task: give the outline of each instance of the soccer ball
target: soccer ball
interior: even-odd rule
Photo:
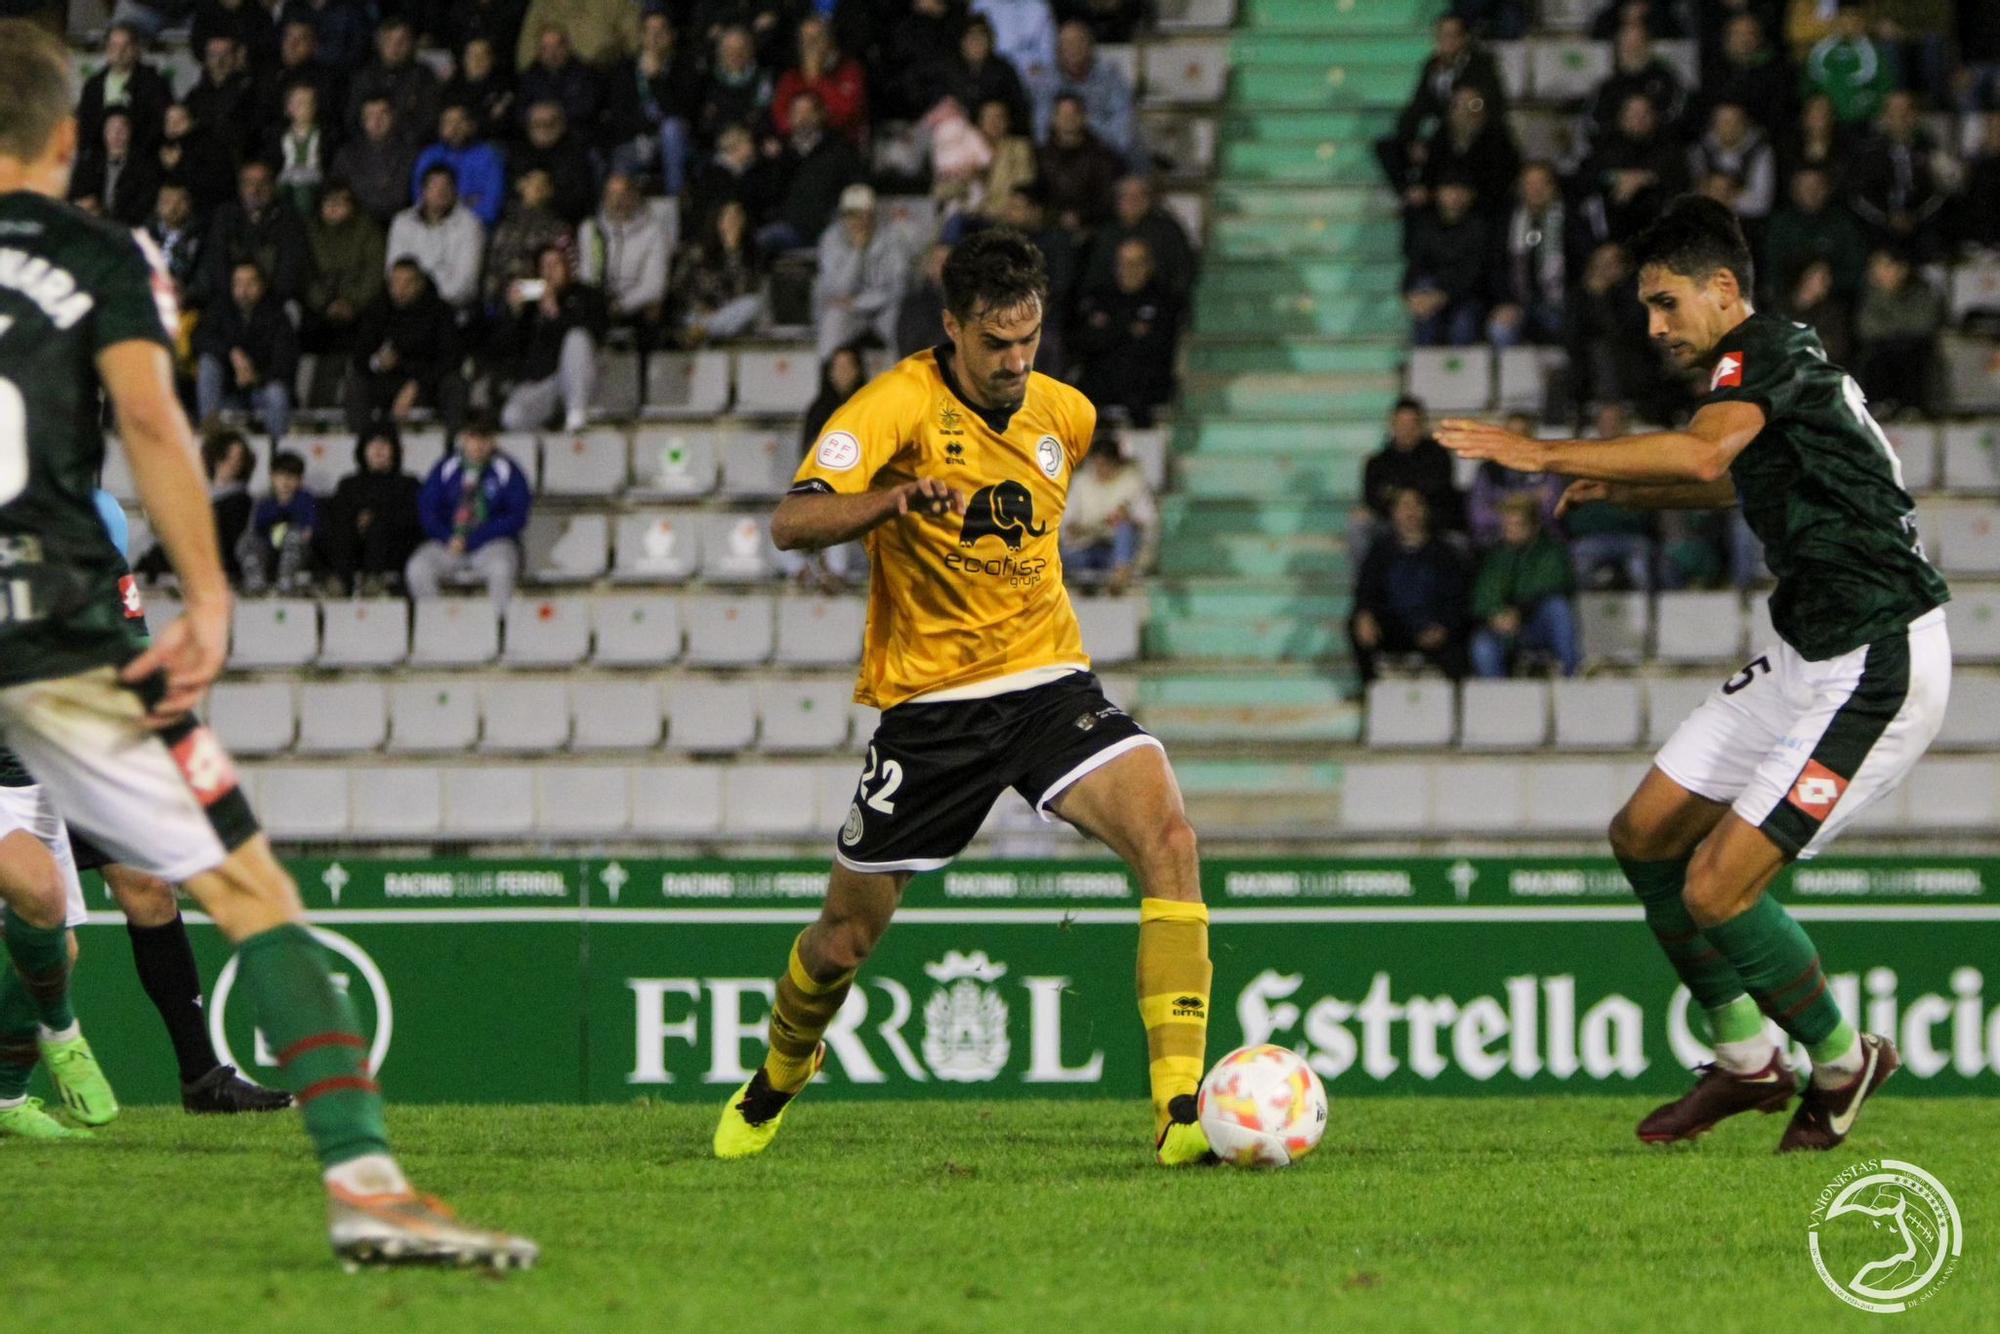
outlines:
[[[1198,1119],[1213,1151],[1224,1161],[1237,1166],[1285,1166],[1307,1155],[1320,1142],[1328,1116],[1328,1098],[1319,1077],[1297,1052],[1267,1044],[1241,1048],[1220,1059],[1202,1082],[1198,1096]]]

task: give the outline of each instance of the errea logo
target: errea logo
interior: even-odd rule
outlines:
[[[1711,392],[1721,387],[1740,387],[1743,365],[1743,355],[1740,351],[1724,353],[1718,361],[1713,372],[1710,388]]]

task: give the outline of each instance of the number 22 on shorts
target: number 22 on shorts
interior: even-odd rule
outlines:
[[[886,815],[893,815],[896,807],[892,798],[903,782],[903,768],[895,759],[880,760],[875,746],[871,744],[860,782],[862,797],[867,806]]]

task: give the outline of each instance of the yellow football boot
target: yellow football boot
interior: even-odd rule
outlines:
[[[713,1137],[713,1154],[720,1159],[737,1159],[753,1156],[765,1150],[775,1137],[786,1109],[797,1094],[780,1091],[770,1085],[765,1071],[761,1066],[750,1079],[730,1096],[724,1107]],[[819,1072],[825,1061],[825,1044],[820,1044],[815,1050],[807,1083]]]

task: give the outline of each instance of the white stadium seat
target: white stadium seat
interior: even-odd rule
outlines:
[[[1493,398],[1493,364],[1491,350],[1483,346],[1468,347],[1419,347],[1411,350],[1407,378],[1408,392],[1423,401],[1431,411],[1484,412]]]
[[[1667,591],[1656,598],[1656,657],[1667,663],[1733,662],[1742,656],[1745,636],[1745,623],[1740,596],[1733,591]]]
[[[774,649],[774,601],[767,597],[752,595],[739,597],[689,596],[680,603],[680,616],[686,639],[686,662],[706,666],[747,666],[768,662]]]
[[[156,639],[167,625],[181,614],[182,605],[177,596],[167,590],[155,589],[148,593],[143,601],[147,633]],[[238,661],[233,645],[229,663],[233,667],[250,666],[255,664]]]
[[[1912,830],[1973,830],[1985,835],[2000,818],[2000,780],[1993,758],[1937,756],[1916,765],[1905,788],[1905,826]]]
[[[285,438],[283,448],[300,456],[306,467],[304,482],[306,488],[322,499],[330,496],[341,478],[354,471],[355,438],[350,434],[294,433]]]
[[[2000,749],[2000,677],[1986,672],[1960,671],[1951,682],[1945,717],[1936,743],[1941,747]]]
[[[727,767],[723,779],[724,829],[734,834],[775,836],[812,834],[821,831],[816,800],[817,779],[814,768],[804,765],[748,764]]]
[[[756,687],[745,681],[719,681],[685,678],[668,681],[664,687],[668,747],[679,752],[733,754],[749,748],[756,734]]]
[[[597,498],[615,497],[626,487],[629,446],[623,432],[608,428],[595,428],[578,432],[556,433],[542,437],[543,474],[540,490],[545,495]]]
[[[1990,421],[1954,423],[1945,427],[1942,434],[1943,485],[1953,491],[2000,491],[2000,423]]]
[[[682,499],[706,496],[716,488],[718,467],[716,441],[720,433],[710,428],[647,426],[635,431],[631,448],[632,496],[637,498]]]
[[[1401,833],[1430,829],[1430,766],[1422,762],[1387,762],[1368,760],[1344,764],[1341,782],[1341,825],[1347,831],[1358,834]]]
[[[1643,593],[1585,592],[1578,595],[1577,605],[1582,652],[1586,658],[1614,664],[1633,665],[1646,660],[1652,601]]]
[[[857,662],[862,648],[867,606],[862,599],[843,597],[793,597],[777,601],[776,662],[782,665],[847,665]]]
[[[1936,524],[1937,547],[1929,552],[1948,574],[2000,574],[2000,504],[1989,502],[1968,502],[1931,507]]]
[[[1142,75],[1143,96],[1150,101],[1184,105],[1205,105],[1220,102],[1226,92],[1230,63],[1227,37],[1170,40],[1150,42],[1143,48]]]
[[[646,372],[646,397],[643,411],[647,416],[705,418],[719,415],[728,408],[731,386],[731,369],[729,353],[719,350],[705,350],[693,353],[656,352],[649,357]]]
[[[1639,684],[1631,679],[1557,680],[1551,685],[1556,747],[1563,749],[1628,749],[1638,746],[1643,733],[1644,713]]]
[[[597,379],[592,392],[590,408],[594,415],[621,420],[635,417],[640,410],[644,392],[640,354],[634,348],[606,347],[599,352]]]
[[[102,488],[122,503],[129,506],[138,504],[137,488],[124,447],[115,435],[106,434],[100,481]],[[143,552],[135,548],[132,554],[135,558]]]
[[[826,763],[814,765],[815,778],[817,823],[819,828],[831,832],[841,828],[856,797],[858,768],[853,761],[838,764]]]
[[[627,829],[632,821],[629,771],[621,767],[585,767],[562,765],[538,767],[534,772],[536,805],[536,831],[545,836],[581,836],[613,834]]]
[[[1526,775],[1531,766],[1514,763],[1461,761],[1437,763],[1432,775],[1433,826],[1439,831],[1514,832],[1524,827],[1526,812]]]
[[[544,583],[587,583],[601,577],[609,567],[610,527],[609,516],[599,512],[568,514],[543,511],[532,513],[523,535],[524,565],[531,580]]]
[[[566,666],[582,662],[588,656],[590,644],[591,604],[587,598],[573,596],[540,598],[517,595],[506,609],[504,662],[508,665],[541,667]]]
[[[390,666],[404,661],[409,651],[409,603],[400,599],[332,599],[321,605],[325,621],[325,633],[318,660],[321,667],[349,668]]]
[[[1949,405],[1954,411],[1972,413],[2000,413],[2000,344],[1990,339],[1947,335],[1939,341],[1949,389]]]
[[[1884,432],[1896,452],[1902,472],[1906,489],[1913,493],[1929,490],[1940,484],[1938,429],[1930,423],[1897,423],[1884,426]]]
[[[593,661],[601,665],[651,667],[678,660],[682,651],[682,632],[677,602],[670,594],[621,594],[594,598],[591,607],[594,642]]]
[[[822,680],[766,680],[759,685],[760,748],[770,753],[825,753],[843,748],[848,740],[850,721],[847,707],[852,693],[852,683],[844,679]]]
[[[426,428],[405,431],[401,435],[403,470],[421,480],[442,460],[446,452],[446,439],[443,430]],[[514,457],[526,467],[533,467],[532,435],[529,439],[530,448],[526,456],[516,453]],[[498,438],[501,448],[511,450],[510,436],[504,433]]]
[[[396,682],[390,688],[390,727],[389,750],[396,753],[465,754],[475,746],[479,733],[479,704],[477,688],[469,681],[461,683],[440,677]]]
[[[1144,599],[1135,597],[1088,597],[1072,599],[1085,649],[1095,666],[1134,662],[1140,655],[1142,626],[1145,608]]]
[[[1546,682],[1531,680],[1466,680],[1460,691],[1460,745],[1468,749],[1528,749],[1545,745],[1549,731],[1549,690]]]
[[[260,823],[273,838],[292,839],[340,837],[349,831],[349,801],[347,769],[333,766],[262,766],[255,770],[257,797],[256,812]]]
[[[741,584],[763,583],[775,577],[777,553],[769,537],[769,519],[766,514],[707,514],[700,516],[704,523],[701,541],[701,572],[704,579],[718,583]]]
[[[723,823],[722,766],[684,764],[641,768],[631,772],[632,828],[635,834],[659,836],[701,836],[719,833]]]
[[[1576,762],[1546,761],[1527,766],[1527,828],[1539,832],[1601,835],[1628,795],[1631,784],[1622,780],[1621,766],[1607,762]]]
[[[513,461],[527,476],[532,490],[541,491],[542,456],[544,445],[542,437],[536,431],[502,431],[495,436],[498,452]]]
[[[1550,376],[1567,365],[1567,357],[1560,349],[1530,346],[1518,346],[1500,350],[1497,355],[1497,379],[1496,406],[1505,410],[1538,413],[1547,399]]]
[[[1367,690],[1365,729],[1366,744],[1371,747],[1434,747],[1448,745],[1456,733],[1456,695],[1449,681],[1431,679],[1377,679]]]
[[[480,710],[483,721],[480,744],[481,751],[500,753],[548,754],[567,746],[571,730],[568,684],[560,677],[513,679],[498,676],[480,682]]]
[[[416,602],[410,659],[412,665],[435,666],[470,666],[491,662],[498,653],[498,619],[490,599],[483,596],[466,598],[436,597]]]
[[[1234,24],[1237,12],[1237,0],[1160,0],[1157,10],[1157,24],[1164,31],[1182,31],[1226,30]]]
[[[614,581],[679,583],[692,577],[699,565],[702,545],[698,511],[647,511],[620,515],[615,532]]]
[[[242,682],[222,681],[211,689],[205,711],[207,720],[227,750],[238,757],[282,753],[291,747],[296,731],[292,686],[282,682]]]
[[[783,430],[747,430],[734,433],[723,440],[719,449],[721,468],[720,493],[727,498],[741,500],[772,500],[783,496],[790,488],[801,458],[796,429],[788,427]]]
[[[1611,44],[1578,37],[1565,37],[1530,41],[1530,78],[1536,100],[1554,102],[1570,102],[1586,100],[1611,71]]]
[[[735,410],[739,415],[795,418],[804,413],[818,392],[819,369],[811,347],[792,349],[741,351],[736,354],[735,370],[736,390]]]
[[[663,723],[661,686],[650,676],[638,679],[577,680],[571,684],[569,709],[573,722],[571,748],[580,751],[647,750],[659,745]]]
[[[318,607],[310,599],[247,599],[236,602],[232,616],[231,666],[242,668],[302,666],[312,661],[319,644]]]
[[[1653,677],[1646,681],[1647,715],[1646,744],[1656,747],[1664,744],[1687,718],[1713,693],[1719,683],[1719,678],[1681,676]]]
[[[533,771],[527,768],[485,766],[450,768],[443,773],[445,825],[447,832],[462,835],[520,839],[531,836],[535,828],[535,796]]]
[[[380,749],[386,737],[388,724],[387,697],[385,687],[378,681],[353,680],[332,682],[307,682],[298,689],[298,731],[295,749],[301,754],[339,754]]]

